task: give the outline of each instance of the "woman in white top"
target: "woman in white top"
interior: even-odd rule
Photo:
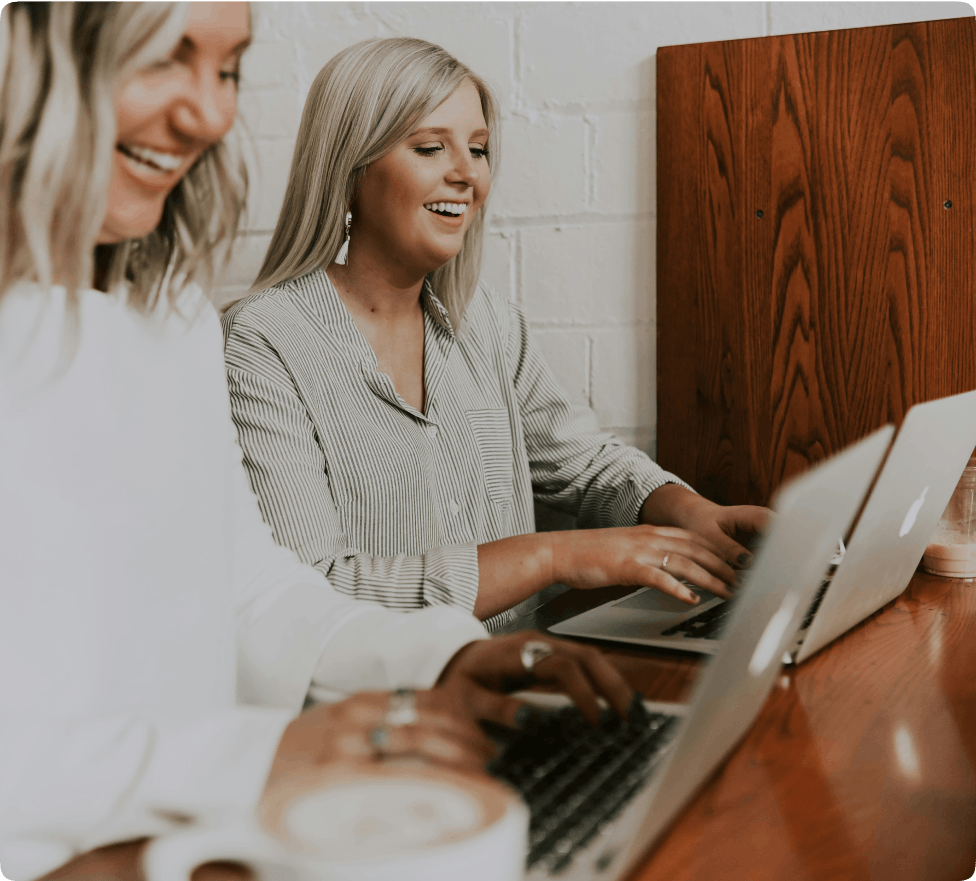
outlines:
[[[582,588],[619,584],[654,586],[692,604],[698,597],[676,579],[683,577],[722,596],[749,555],[742,543],[766,521],[766,508],[717,506],[696,494],[641,453],[599,430],[593,412],[571,406],[545,364],[520,311],[479,284],[484,215],[498,153],[499,119],[492,93],[481,79],[441,48],[420,39],[366,40],[341,52],[320,71],[307,98],[280,217],[253,291],[224,316],[225,352],[232,406],[250,479],[277,539],[327,575],[337,589],[399,609],[452,603],[489,620],[555,581]],[[577,531],[535,534],[532,496],[578,517]],[[339,262],[342,241],[349,241],[345,262]]]
[[[491,750],[471,716],[516,724],[521,704],[495,690],[502,678],[519,674],[525,635],[489,642],[476,619],[446,606],[407,616],[336,594],[323,576],[274,543],[242,470],[227,398],[218,321],[194,279],[207,282],[214,249],[233,234],[244,190],[228,135],[236,113],[238,65],[251,36],[246,4],[8,4],[0,21],[0,639],[0,867],[14,881],[31,881],[102,845],[162,834],[193,821],[218,822],[255,809],[269,780],[333,761],[376,762],[386,754],[410,753],[466,768],[480,765]],[[569,690],[592,719],[600,692],[622,713],[632,693],[616,671],[592,652],[552,640],[555,654],[540,661],[537,673]],[[308,696],[337,700],[367,688],[430,687],[419,695],[417,724],[384,728],[387,694],[365,694],[297,715]],[[112,851],[112,872],[136,867],[136,848]],[[82,872],[88,856],[67,866]]]

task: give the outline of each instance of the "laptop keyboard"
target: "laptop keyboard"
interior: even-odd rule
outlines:
[[[554,712],[541,712],[527,730],[516,734],[487,768],[492,774],[518,789],[531,812],[527,869],[542,865],[553,876],[567,869],[575,858],[639,790],[670,737],[678,716],[648,712],[642,704],[634,703],[630,723],[623,723],[611,709],[602,711],[599,728],[591,727],[573,705]]]
[[[661,636],[681,635],[687,638],[706,639],[720,639],[725,626],[735,607],[734,601],[727,600],[710,607],[697,615],[686,619],[673,626],[661,631]]]

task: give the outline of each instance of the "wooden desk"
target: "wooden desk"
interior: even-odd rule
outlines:
[[[943,579],[918,573],[900,597],[796,669],[785,669],[750,733],[673,823],[671,829],[628,881],[719,881],[723,879],[814,881],[961,881],[972,876],[976,862],[976,583]],[[688,695],[700,664],[694,655],[650,649],[631,650],[603,642],[606,653],[616,658],[633,684],[648,698],[680,701]],[[543,628],[627,590],[573,591],[528,614],[515,625]]]

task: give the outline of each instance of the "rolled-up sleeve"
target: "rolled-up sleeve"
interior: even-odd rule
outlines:
[[[477,596],[479,572],[475,542],[432,548],[421,554],[403,554],[386,557],[373,556],[348,546],[329,480],[328,463],[317,438],[315,426],[287,368],[269,341],[258,331],[237,320],[225,333],[225,358],[232,411],[244,457],[244,464],[265,521],[271,526],[276,542],[294,550],[300,559],[326,575],[334,588],[344,594],[402,611],[451,604],[472,612]]]
[[[534,494],[539,502],[577,517],[579,528],[630,526],[637,524],[641,506],[651,492],[669,482],[688,486],[676,476],[664,470],[640,450],[625,444],[609,432],[601,431],[592,410],[573,405],[557,383],[531,336],[525,317],[515,305],[507,304],[507,356],[520,408]]]

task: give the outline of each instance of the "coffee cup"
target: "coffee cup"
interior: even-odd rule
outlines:
[[[259,881],[455,881],[516,881],[524,876],[529,813],[514,791],[489,777],[427,766],[397,767],[384,763],[372,768],[342,768],[289,776],[268,789],[256,814],[221,825],[197,825],[154,840],[146,849],[143,864],[147,881],[187,881],[195,868],[206,861],[234,861],[248,866]]]

